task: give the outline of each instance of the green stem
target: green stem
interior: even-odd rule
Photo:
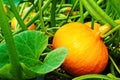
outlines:
[[[119,16],[120,18],[120,1],[118,0],[109,0],[109,1],[111,5],[117,13]]]
[[[42,4],[42,0],[39,0],[39,15],[41,16],[39,16],[41,24],[42,31],[46,31],[45,26],[44,28],[44,23],[42,15],[42,6],[41,8]]]
[[[50,36],[54,36],[50,33],[48,33],[45,27],[44,22],[42,15],[42,0],[39,0],[39,15],[41,16],[39,16],[41,24],[41,27],[42,31],[43,31]]]
[[[89,12],[87,11],[83,14],[84,18],[85,19],[89,14]],[[97,3],[99,5],[105,0],[98,0]],[[77,21],[79,22],[81,18],[80,17]],[[82,1],[81,0],[81,2],[82,2]]]
[[[64,4],[64,0],[63,0],[63,4],[61,5],[60,6],[59,4],[55,6],[59,8],[60,7],[72,7],[72,4]]]
[[[119,74],[120,74],[120,70],[114,61],[110,55],[109,56],[109,57],[112,63],[116,69]]]
[[[22,80],[21,66],[20,65],[17,51],[15,45],[12,35],[12,33],[10,29],[9,22],[8,24],[7,18],[4,11],[2,3],[2,1],[0,1],[0,15],[2,15],[0,19],[0,26],[2,30],[5,40],[7,48],[10,61],[11,65],[11,70],[10,71],[13,76],[13,79],[16,80]]]
[[[23,19],[23,21],[34,8],[34,5],[30,6],[30,7],[27,13],[22,17]],[[39,0],[35,0],[35,4],[34,2],[35,6],[36,4],[38,1]]]
[[[84,5],[91,15],[97,19],[99,21],[103,23],[107,23],[106,22],[108,23],[113,27],[117,26],[117,23],[113,22],[115,21],[113,20],[100,8],[94,0],[82,0],[82,1]]]
[[[91,23],[91,29],[94,29],[94,20],[95,22],[94,18],[92,18]]]
[[[19,14],[17,11],[17,10],[14,4],[13,0],[8,0],[10,5],[11,9],[13,12],[18,22],[22,28],[22,30],[27,30],[27,28],[24,23]]]
[[[109,14],[111,9],[109,8],[111,8],[109,0],[108,0],[107,5],[105,10],[106,14]]]
[[[64,0],[61,0],[60,6],[57,8],[56,13],[58,13],[60,10],[64,2]],[[57,7],[57,5],[55,6]]]
[[[36,16],[32,18],[26,25],[27,27],[31,25],[35,20],[37,20],[40,14],[39,10],[36,15],[34,15]],[[44,12],[44,11],[49,5],[52,0],[47,0],[46,2],[42,7],[42,12]]]
[[[71,80],[83,80],[92,79],[90,80],[95,79],[100,79],[111,80],[111,78],[105,75],[97,74],[86,74],[88,75],[83,75],[75,78]]]
[[[115,75],[114,65],[111,63],[110,64],[110,70],[112,75]]]
[[[110,73],[106,75],[112,79],[109,80],[120,80],[120,78],[118,78]]]
[[[82,0],[79,0],[80,8],[80,13],[81,17],[80,18],[80,22],[84,23],[84,18],[83,9],[83,5],[81,1]]]
[[[115,27],[111,30],[105,34],[101,35],[102,38],[104,38],[108,36],[112,33],[119,29],[120,27],[120,25],[119,25]]]
[[[52,4],[51,13],[51,27],[55,27],[56,25],[55,14],[56,8],[56,4],[57,0],[52,0]]]
[[[56,18],[56,21],[65,20],[68,18],[66,17],[60,17]],[[69,19],[74,19],[80,17],[80,15],[73,15],[75,16],[70,16]],[[50,21],[50,18],[48,17],[44,17],[45,22],[46,21]]]
[[[20,16],[21,15],[25,6],[25,3],[23,3],[19,12]]]
[[[68,22],[68,20],[72,12],[75,8],[79,0],[77,0],[73,3],[75,4],[73,5],[71,10],[70,11],[67,16],[66,22]]]

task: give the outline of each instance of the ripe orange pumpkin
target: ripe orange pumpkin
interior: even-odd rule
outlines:
[[[91,28],[86,25],[81,23],[76,22],[72,22],[64,25],[56,31],[56,32],[53,38],[53,44],[52,42],[53,48],[54,49],[60,47],[66,47],[68,50],[69,51],[67,56],[63,64],[62,63],[62,67],[65,71],[74,76],[78,76],[86,74],[100,73],[105,69],[108,62],[108,52],[107,48],[104,43],[101,39],[98,33],[97,35]]]

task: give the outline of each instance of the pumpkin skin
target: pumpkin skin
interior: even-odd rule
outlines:
[[[63,64],[62,63],[62,67],[65,71],[74,76],[78,76],[86,74],[100,73],[106,68],[108,61],[108,52],[107,48],[101,38],[98,33],[95,32],[86,25],[81,23],[76,22],[72,22],[64,25],[56,31],[56,32],[53,38],[53,44],[52,42],[53,48],[54,49],[60,47],[66,47],[68,50],[68,54]]]

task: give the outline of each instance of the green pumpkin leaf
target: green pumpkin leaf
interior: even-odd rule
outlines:
[[[41,54],[45,49],[48,43],[48,37],[49,36],[45,35],[45,33],[37,31],[25,31],[23,32],[22,32],[14,36],[14,38],[17,50],[19,55],[20,61],[20,63],[25,65],[26,67],[26,68],[30,69],[28,68],[34,67],[34,66],[39,64],[40,65],[42,64],[40,60],[39,59],[39,58]],[[10,77],[12,76],[9,74],[10,66],[9,67],[5,64],[10,64],[8,55],[6,46],[5,42],[3,43],[1,43],[0,46],[0,77],[1,77],[5,76],[3,77],[8,78],[9,75]],[[7,74],[6,71],[6,69],[7,70]],[[7,66],[7,69],[6,68]],[[25,74],[26,76],[26,73]]]
[[[12,74],[10,72],[10,64],[6,64],[1,68],[0,69],[0,77],[4,78],[8,78],[11,79],[12,78]]]
[[[45,33],[37,31],[25,31],[15,36],[15,40],[17,48],[19,52],[22,56],[28,56],[33,58],[33,57],[37,59],[39,59],[39,58],[41,54],[44,50],[46,47],[48,43],[48,37],[49,36],[45,35]]]
[[[48,54],[45,58],[43,64],[41,65],[36,65],[33,69],[32,67],[32,71],[37,72],[39,74],[44,74],[52,71],[57,68],[62,64],[65,59],[67,55],[68,51],[66,48],[60,47],[62,48],[58,48],[54,50],[49,53]]]
[[[66,55],[67,57],[67,52],[68,52],[66,48],[59,48],[52,51],[48,53],[48,54],[45,58],[43,62],[39,60],[41,54],[45,49],[48,43],[48,36],[44,34],[46,33],[44,33],[39,31],[26,31],[22,32],[14,36],[14,37],[16,48],[17,49],[20,61],[23,71],[23,76],[25,79],[29,79],[38,76],[36,75],[45,74],[52,71],[57,68],[62,64],[65,59]],[[8,78],[12,78],[12,74],[10,72],[10,63],[7,50],[5,42],[0,44],[0,77]]]
[[[3,78],[7,78],[11,79],[12,78],[12,74],[10,72],[10,68],[9,59],[7,51],[6,45],[7,44],[4,43],[0,44],[0,77]]]

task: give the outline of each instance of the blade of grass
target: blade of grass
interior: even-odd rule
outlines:
[[[17,80],[22,80],[21,66],[20,65],[17,51],[16,50],[15,44],[12,36],[12,32],[11,32],[9,24],[7,18],[3,9],[2,1],[0,1],[0,15],[2,15],[0,19],[0,26],[2,30],[5,40],[7,48],[10,61],[11,66],[11,70],[10,70],[12,75],[13,75],[14,78],[12,79]]]

